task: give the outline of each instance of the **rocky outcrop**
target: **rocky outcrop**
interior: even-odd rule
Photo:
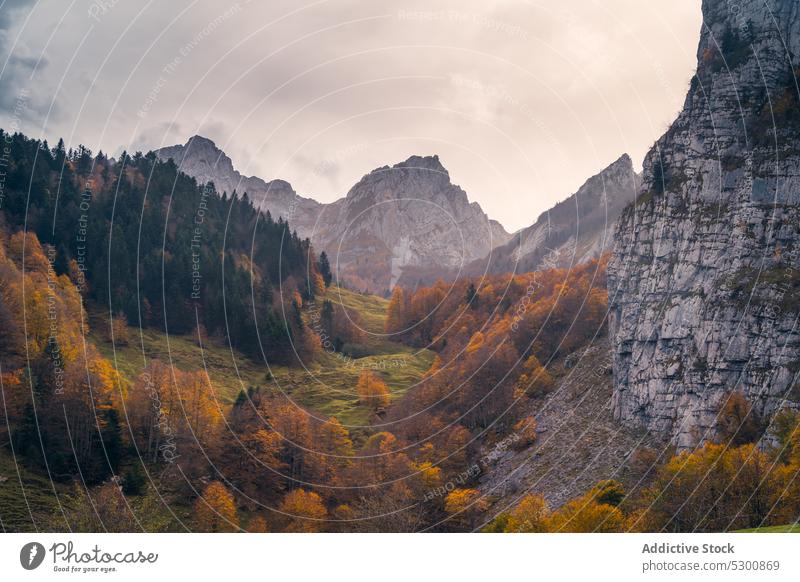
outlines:
[[[486,255],[496,246],[505,244],[511,237],[498,222],[489,219],[476,202],[470,203],[465,192],[451,182],[449,174],[437,156],[414,156],[401,163],[376,169],[366,175],[342,198],[330,204],[321,204],[311,199],[298,196],[289,183],[282,180],[265,181],[255,177],[245,177],[235,170],[231,159],[209,139],[197,135],[184,144],[156,150],[156,155],[162,160],[173,159],[182,171],[203,183],[213,181],[218,191],[246,193],[258,207],[288,221],[301,237],[310,238],[316,250],[327,251],[337,279],[352,288],[385,294],[397,283],[414,285],[419,282],[431,282],[440,276],[455,275],[468,263]]]
[[[614,256],[609,267],[610,325],[613,341],[615,382],[614,415],[625,423],[643,426],[685,448],[715,436],[717,413],[733,390],[742,392],[762,418],[798,401],[797,374],[800,369],[800,337],[797,326],[800,307],[800,104],[794,59],[800,52],[800,4],[794,0],[703,0],[704,23],[698,51],[698,68],[679,117],[645,159],[643,182],[637,201],[624,210],[615,236]]]
[[[555,267],[569,267],[592,259],[611,249],[615,224],[623,208],[634,200],[639,179],[634,170],[630,157],[625,154],[604,170],[587,180],[578,191],[541,215],[533,225],[514,234],[507,244],[492,250],[490,255],[474,262],[467,270],[468,274],[523,272]]]

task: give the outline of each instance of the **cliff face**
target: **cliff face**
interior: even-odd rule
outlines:
[[[613,400],[615,416],[626,423],[644,426],[684,447],[715,436],[716,414],[732,391],[741,391],[762,417],[768,417],[783,405],[797,406],[800,363],[800,254],[800,113],[795,56],[800,54],[800,4],[795,0],[703,0],[704,24],[698,51],[698,69],[678,119],[647,156],[638,200],[623,211],[614,241],[614,257],[609,267],[610,322],[614,356],[615,387]]]
[[[612,245],[614,226],[623,208],[634,200],[639,179],[635,172],[630,158],[626,153],[602,171],[588,179],[578,191],[541,215],[533,225],[514,234],[507,244],[492,250],[491,255],[471,264],[467,272],[471,275],[479,275],[487,271],[491,273],[528,272],[544,268],[567,267],[588,261],[611,249]]]

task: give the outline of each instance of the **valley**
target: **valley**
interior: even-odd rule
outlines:
[[[495,192],[466,193],[435,152],[371,169],[327,205],[297,193],[286,180],[243,175],[216,142],[197,134],[182,145],[116,155],[0,129],[3,151],[0,206],[0,529],[7,531],[285,532],[694,533],[741,531],[794,532],[800,515],[800,146],[800,87],[793,55],[800,54],[800,10],[796,1],[776,0],[768,12],[757,0],[742,0],[737,14],[722,0],[704,0],[697,64],[679,114],[638,165],[628,154],[608,153],[607,166],[513,234],[478,205]]]

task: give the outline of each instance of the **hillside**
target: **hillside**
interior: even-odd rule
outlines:
[[[297,367],[259,362],[231,348],[218,339],[207,339],[201,344],[194,335],[168,335],[152,330],[136,331],[125,345],[113,344],[109,341],[98,313],[94,311],[92,339],[129,385],[143,371],[145,360],[158,359],[184,371],[202,370],[208,374],[215,397],[224,408],[233,404],[240,392],[251,387],[262,387],[284,394],[299,405],[324,416],[334,416],[346,426],[358,432],[369,424],[369,411],[359,406],[355,387],[362,370],[372,370],[387,382],[394,400],[399,398],[424,375],[433,360],[433,353],[428,350],[418,350],[382,338],[388,300],[372,295],[363,295],[338,287],[332,287],[317,299],[320,303],[326,299],[353,310],[360,315],[368,333],[363,344],[346,346],[347,353],[324,351],[313,361]]]
[[[559,359],[548,368],[556,381],[551,393],[528,403],[528,415],[535,419],[537,440],[533,445],[521,448],[512,446],[497,448],[497,443],[487,446],[482,452],[487,462],[479,487],[493,502],[488,514],[494,516],[513,506],[527,493],[540,492],[552,508],[558,508],[571,499],[592,488],[599,480],[614,479],[623,483],[627,490],[635,489],[641,476],[630,465],[637,449],[652,448],[663,451],[664,444],[642,430],[630,429],[614,421],[611,407],[613,384],[610,361],[610,348],[607,336],[601,338],[572,357]]]

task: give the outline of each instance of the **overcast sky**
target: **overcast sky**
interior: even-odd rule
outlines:
[[[649,3],[638,0],[403,0],[271,0],[267,1],[0,0],[0,127],[18,127],[27,134],[114,153],[181,143],[196,133],[210,137],[229,154],[243,174],[289,180],[299,193],[327,202],[342,196],[361,176],[376,167],[393,164],[413,155],[439,154],[452,179],[510,231],[532,224],[538,214],[575,191],[585,180],[627,151],[638,166],[650,145],[664,132],[681,107],[693,70],[701,23],[700,0]]]

